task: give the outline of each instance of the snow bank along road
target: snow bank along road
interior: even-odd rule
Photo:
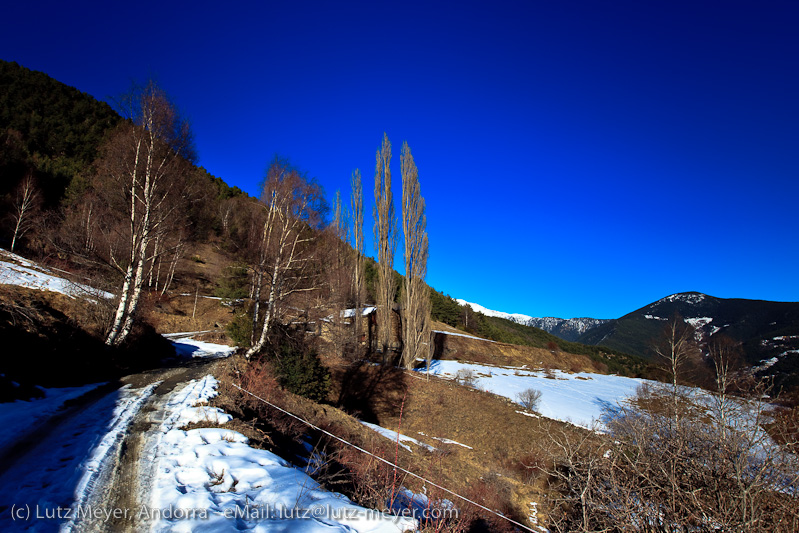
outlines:
[[[398,517],[358,507],[342,495],[324,490],[303,471],[271,452],[249,447],[245,435],[223,427],[206,427],[187,430],[182,429],[187,423],[209,421],[215,424],[227,422],[231,417],[219,409],[207,406],[207,400],[216,395],[217,380],[207,375],[188,383],[163,398],[156,412],[160,421],[148,438],[143,455],[149,460],[140,462],[141,487],[149,487],[141,496],[141,509],[147,509],[139,526],[148,531],[236,531],[326,533],[347,532],[397,533],[416,529],[416,522],[408,517]]]
[[[101,510],[113,510],[134,504],[132,491],[135,467],[146,427],[143,416],[152,410],[157,399],[173,390],[180,384],[206,374],[217,361],[199,359],[182,362],[181,366],[129,376],[120,383],[104,384],[72,400],[72,404],[50,416],[46,413],[30,428],[35,402],[14,402],[27,405],[1,404],[0,420],[8,422],[3,428],[5,446],[0,453],[0,531],[109,531],[132,530],[134,524],[118,524],[113,517],[102,516]],[[32,414],[27,419],[13,416],[13,412],[27,406]],[[75,509],[99,511],[100,516],[86,516],[75,513]],[[44,410],[54,411],[52,401]]]
[[[232,430],[216,428],[181,429],[191,422],[207,421],[224,424],[231,416],[206,404],[208,399],[216,395],[216,380],[210,375],[220,356],[229,355],[229,348],[182,339],[177,351],[185,356],[180,366],[132,375],[117,383],[60,392],[63,397],[83,394],[71,408],[59,412],[26,434],[25,445],[9,446],[0,455],[5,460],[0,467],[0,531],[260,531],[396,533],[415,530],[417,524],[412,518],[392,516],[359,507],[340,494],[325,491],[304,472],[271,452],[248,447],[246,437]]]

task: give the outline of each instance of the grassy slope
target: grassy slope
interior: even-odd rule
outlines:
[[[624,375],[635,376],[645,376],[649,371],[648,364],[643,359],[605,345],[597,346],[565,341],[540,329],[515,323],[506,319],[494,317],[483,317],[482,327],[479,332],[487,338],[494,339],[509,343],[540,348],[551,348],[555,345],[559,351],[585,356],[596,362],[606,366],[607,371]]]

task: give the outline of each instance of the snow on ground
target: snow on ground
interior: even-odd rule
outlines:
[[[431,436],[429,436],[422,432],[418,432],[419,434],[424,436],[428,436],[428,437],[441,442],[445,444],[453,444],[469,449],[473,449],[472,447],[450,439]]]
[[[215,330],[206,330],[202,331],[182,332],[169,333],[165,333],[161,335],[168,339],[176,339],[189,338],[198,335],[213,332]]]
[[[55,275],[52,270],[32,262],[8,251],[0,249],[0,284],[15,285],[33,289],[54,291],[72,297],[96,298],[100,297],[108,299],[113,298],[113,294],[79,283],[73,282],[60,276]]]
[[[180,357],[213,359],[220,358],[224,358],[232,355],[236,348],[220,344],[201,341],[188,338],[180,338],[180,340],[172,342],[178,356]],[[175,334],[167,334],[173,338],[177,337],[182,334],[174,333]]]
[[[588,428],[602,417],[604,408],[616,406],[626,398],[634,395],[638,386],[646,380],[618,376],[587,373],[570,374],[556,370],[552,371],[553,378],[546,378],[544,371],[534,371],[523,368],[508,368],[446,360],[436,360],[431,364],[430,373],[454,380],[459,370],[471,370],[475,376],[475,387],[510,399],[518,403],[518,394],[531,388],[542,392],[538,410],[542,415],[556,420],[567,421],[579,426]],[[423,373],[427,369],[420,369]]]
[[[429,521],[435,522],[445,517],[447,513],[445,511],[450,509],[454,509],[454,505],[449,499],[434,500],[430,500],[427,495],[419,493],[415,493],[406,488],[401,487],[393,496],[388,503],[393,510],[397,513],[408,513],[414,516],[420,517],[422,523]]]
[[[0,450],[13,443],[20,434],[34,426],[39,422],[45,420],[59,411],[67,401],[81,396],[103,384],[92,384],[80,387],[60,388],[41,388],[45,396],[43,398],[26,401],[22,400],[6,403],[0,403],[0,427],[4,429],[0,434]]]
[[[360,423],[376,432],[395,443],[399,442],[400,447],[401,446],[412,453],[411,447],[406,444],[402,442],[411,442],[431,452],[436,450],[435,448],[427,444],[421,442],[414,438],[396,432],[371,423],[360,421]]]
[[[0,487],[0,531],[57,531],[59,526],[68,531],[75,525],[70,522],[62,523],[68,517],[73,506],[85,501],[101,472],[108,472],[114,467],[108,463],[113,456],[110,452],[120,441],[133,417],[151,392],[151,388],[134,390],[127,386],[96,400],[83,411],[92,415],[75,415],[52,425],[46,434],[3,472]],[[28,513],[12,516],[11,508],[18,511],[25,509]],[[15,434],[14,427],[4,426],[4,433]]]
[[[518,313],[508,313],[499,311],[495,311],[484,307],[484,306],[466,301],[462,299],[456,299],[456,302],[461,306],[469,306],[475,311],[487,316],[503,318],[522,324],[525,324],[534,318],[533,317]]]
[[[691,304],[697,304],[702,302],[706,297],[706,295],[701,293],[678,293],[665,297],[657,301],[656,304],[666,302],[682,301]]]
[[[458,336],[472,339],[477,340],[494,343],[495,341],[478,337],[463,333],[458,333],[447,331],[437,330],[433,330],[433,333],[437,333],[454,336]]]
[[[769,368],[780,361],[778,357],[773,357],[766,360],[761,360],[760,365],[752,367],[752,372],[756,373]]]
[[[106,426],[106,431],[82,463],[78,471],[80,475],[74,490],[75,501],[72,508],[76,510],[84,508],[89,502],[91,497],[96,495],[96,489],[99,485],[100,477],[109,473],[115,466],[113,451],[122,443],[133,419],[161,382],[158,381],[142,389],[132,389],[127,385],[118,391],[119,396],[112,412],[111,420]],[[79,513],[73,513],[71,519],[64,523],[61,528],[62,532],[78,530],[76,518]]]
[[[356,310],[354,307],[349,309],[345,309],[340,312],[340,318],[351,318],[355,316]],[[373,306],[361,308],[361,316],[365,317],[376,311],[377,308]],[[327,322],[331,322],[333,318],[332,314],[322,319],[322,321]]]
[[[341,318],[352,318],[355,314],[356,308],[348,309],[341,312]],[[366,307],[362,308],[361,316],[367,316],[376,310],[376,307],[372,306],[370,307]]]
[[[224,298],[212,296],[201,295],[193,293],[179,293],[178,296],[190,296],[194,297],[208,299],[222,301]]]
[[[325,491],[310,477],[273,453],[248,447],[247,438],[240,433],[222,428],[180,429],[187,421],[201,419],[209,413],[209,407],[196,407],[214,396],[217,382],[211,375],[202,379],[193,381],[166,397],[164,419],[145,453],[155,467],[154,483],[148,504],[151,531],[234,531],[328,533],[336,531],[391,533],[415,530],[415,521],[408,518],[399,518],[358,507],[340,494]],[[216,409],[216,418],[225,414]]]

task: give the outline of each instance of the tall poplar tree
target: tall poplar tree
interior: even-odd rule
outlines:
[[[391,341],[393,305],[397,287],[393,272],[393,262],[397,239],[396,228],[396,218],[391,187],[391,173],[390,169],[391,153],[391,144],[385,132],[381,148],[376,152],[374,226],[375,245],[378,257],[377,316],[378,326],[377,331],[378,351],[382,351],[384,363],[388,360],[388,351]]]
[[[351,177],[351,211],[353,228],[352,233],[354,244],[355,257],[353,287],[356,313],[354,319],[355,350],[360,350],[362,313],[364,290],[364,271],[363,254],[364,250],[363,205],[363,191],[360,170],[356,168]]]
[[[425,201],[421,194],[417,168],[407,143],[403,143],[401,154],[402,196],[402,223],[404,238],[404,255],[406,271],[404,280],[403,303],[403,347],[402,364],[407,368],[412,368],[416,359],[423,358],[429,365],[431,354],[430,344],[431,334],[431,311],[429,290],[425,282],[428,254],[428,239],[426,228]]]

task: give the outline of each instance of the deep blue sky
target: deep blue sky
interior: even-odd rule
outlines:
[[[498,310],[541,316],[614,318],[674,292],[697,290],[714,296],[799,301],[797,215],[799,189],[799,1],[583,1],[505,2],[252,2],[17,2],[3,7],[0,58],[37,70],[104,100],[124,92],[132,81],[155,77],[191,120],[202,167],[253,194],[271,155],[281,153],[321,181],[331,198],[338,188],[348,199],[350,174],[357,166],[363,172],[366,197],[368,249],[371,254],[371,216],[375,153],[385,130],[394,144],[395,199],[399,201],[399,150],[406,139],[415,157],[426,202],[430,245],[428,282],[441,291]]]

